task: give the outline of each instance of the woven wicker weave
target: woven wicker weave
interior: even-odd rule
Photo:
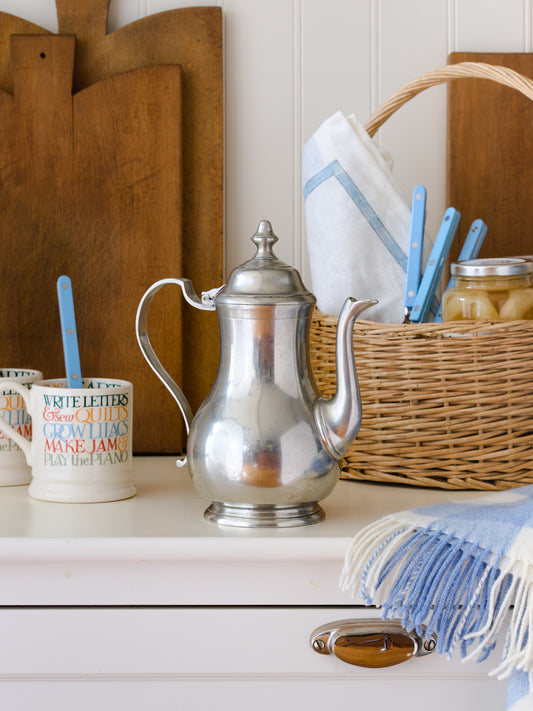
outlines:
[[[343,463],[341,478],[453,489],[500,490],[533,483],[533,321],[493,322],[460,322],[433,324],[386,324],[358,321],[354,330],[354,346],[363,411],[361,428]],[[477,63],[460,63],[429,72],[397,92],[374,113],[366,127],[370,136],[405,102],[429,86],[463,77],[483,77],[506,84],[533,99],[533,82],[510,69]],[[337,319],[316,312],[312,325],[310,348],[315,377],[322,394],[329,396],[335,391],[335,342]]]
[[[455,489],[505,489],[533,482],[533,325],[527,321],[499,322],[464,322],[400,325],[358,321],[354,330],[354,348],[361,394],[363,418],[360,430],[343,463],[341,478]],[[319,388],[326,397],[335,391],[335,350],[336,318],[317,313],[313,320],[310,345],[313,370]]]

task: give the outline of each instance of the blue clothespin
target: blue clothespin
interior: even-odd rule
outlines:
[[[71,281],[68,276],[60,276],[57,282],[57,287],[59,306],[65,364],[68,387],[75,388],[82,388],[82,383],[81,370],[76,325]]]
[[[438,233],[415,300],[410,317],[410,322],[424,322],[426,317],[445,263],[448,253],[460,219],[460,214],[455,208],[451,207],[446,210]]]
[[[487,230],[487,225],[480,219],[475,219],[471,226],[459,255],[458,261],[463,261],[477,258],[481,247]],[[434,322],[442,322],[442,305],[441,303],[435,317]],[[455,282],[454,277],[451,277],[446,288],[447,289],[451,288]]]
[[[418,290],[420,281],[423,246],[426,202],[426,190],[424,186],[419,185],[414,188],[412,200],[409,249],[408,254],[406,286],[404,300],[405,312],[404,323],[408,323]]]

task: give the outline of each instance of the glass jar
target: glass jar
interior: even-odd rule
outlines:
[[[517,257],[515,258],[496,258],[472,260],[459,262],[451,264],[451,273],[455,283],[444,293],[442,303],[442,321],[473,320],[510,320],[533,319],[533,259]]]

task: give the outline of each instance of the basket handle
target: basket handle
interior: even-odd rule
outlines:
[[[492,80],[517,90],[533,101],[533,80],[511,69],[502,66],[476,62],[464,62],[453,65],[449,65],[424,73],[398,90],[376,109],[364,127],[371,138],[389,117],[412,98],[427,88],[461,78],[480,78]]]

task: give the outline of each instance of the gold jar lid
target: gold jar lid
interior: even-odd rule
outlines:
[[[499,276],[521,276],[528,275],[533,273],[533,261],[527,258],[519,257],[510,257],[508,258],[487,258],[483,259],[467,260],[451,264],[451,274],[455,277],[476,277]]]

